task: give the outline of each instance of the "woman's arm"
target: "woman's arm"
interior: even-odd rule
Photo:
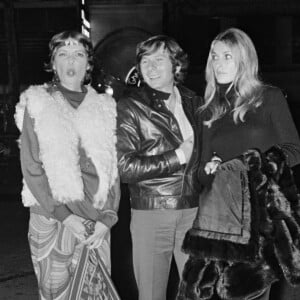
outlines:
[[[99,214],[98,221],[99,221],[103,223],[109,228],[111,228],[118,220],[118,211],[120,199],[120,179],[118,176],[113,186],[110,188],[107,200],[104,206],[101,210],[98,210],[98,216]]]
[[[278,144],[287,156],[289,165],[292,167],[300,163],[300,141],[299,136],[292,117],[287,101],[279,89],[274,89],[269,96],[273,98],[270,102],[270,108],[271,120],[277,136],[278,140]]]
[[[108,198],[103,209],[97,211],[99,216],[95,224],[92,234],[84,242],[84,244],[87,244],[89,248],[98,248],[101,244],[108,230],[117,222],[118,218],[117,212],[119,207],[120,195],[120,181],[119,177],[118,177],[109,192]]]
[[[24,179],[28,187],[33,195],[46,213],[58,220],[62,221],[66,218],[71,214],[70,210],[64,205],[58,203],[53,199],[46,175],[41,162],[39,158],[39,147],[37,137],[34,131],[33,122],[28,113],[27,109],[25,109],[23,124],[23,127],[21,135],[21,146],[20,150],[21,166]]]
[[[213,153],[211,148],[210,139],[210,129],[205,125],[203,125],[202,136],[200,137],[202,145],[202,150],[200,156],[200,163],[198,171],[198,176],[199,182],[205,186],[210,184],[212,179],[211,173],[206,171],[205,169],[207,165],[211,160],[213,156]]]
[[[82,223],[85,219],[79,216],[75,215],[68,209],[66,205],[59,203],[53,199],[46,175],[39,157],[39,147],[37,137],[34,131],[33,122],[28,113],[25,109],[21,139],[21,147],[20,151],[21,161],[21,166],[24,179],[31,192],[42,208],[48,216],[56,219],[61,222],[80,240],[84,240],[85,228]]]

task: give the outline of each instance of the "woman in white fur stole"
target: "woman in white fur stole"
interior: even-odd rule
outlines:
[[[21,96],[20,101],[17,105],[15,117],[17,125],[21,132],[20,145],[21,166],[24,179],[24,187],[22,193],[23,205],[30,207],[29,231],[28,235],[34,269],[38,282],[40,299],[101,299],[106,295],[107,299],[118,299],[110,280],[110,229],[117,221],[117,211],[119,203],[120,191],[115,144],[116,108],[114,99],[109,95],[97,93],[91,86],[82,84],[89,79],[92,68],[93,53],[91,41],[81,33],[65,31],[54,36],[49,44],[50,52],[50,62],[47,68],[54,72],[54,80],[49,84],[30,86]]]

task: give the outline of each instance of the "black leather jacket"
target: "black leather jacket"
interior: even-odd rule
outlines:
[[[190,161],[187,165],[181,165],[175,152],[183,140],[177,121],[173,115],[166,107],[163,100],[167,99],[169,95],[152,89],[148,85],[135,90],[127,97],[120,100],[118,104],[117,146],[119,170],[122,181],[129,184],[132,208],[141,210],[156,209],[184,209],[197,207],[200,187],[197,181],[198,154],[200,149],[200,132],[201,127],[196,117],[196,111],[202,100],[193,92],[182,86],[178,86],[184,111],[194,130],[194,148]]]

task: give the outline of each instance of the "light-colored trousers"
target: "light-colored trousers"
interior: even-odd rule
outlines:
[[[165,300],[172,256],[174,253],[174,256],[180,277],[181,277],[184,266],[189,256],[184,254],[181,249],[183,240],[186,232],[191,228],[197,212],[197,207],[192,209],[174,210],[131,210],[131,223],[130,227],[131,231],[133,247],[133,260],[134,272],[137,283],[139,295],[139,300]]]

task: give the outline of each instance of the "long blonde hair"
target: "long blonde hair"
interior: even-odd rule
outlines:
[[[209,111],[209,119],[204,121],[204,124],[210,127],[214,121],[218,120],[228,111],[228,104],[219,100],[217,96],[218,92],[218,88],[212,65],[212,51],[215,44],[218,40],[224,43],[233,51],[233,57],[237,66],[237,73],[232,83],[226,92],[225,96],[231,88],[234,90],[233,110],[233,119],[236,124],[239,121],[244,121],[244,117],[247,112],[260,106],[262,102],[261,97],[264,85],[258,76],[258,57],[253,43],[247,34],[236,28],[230,28],[217,35],[215,39],[212,41],[205,71],[206,84],[205,95],[204,94],[205,103],[200,109],[200,111]]]

